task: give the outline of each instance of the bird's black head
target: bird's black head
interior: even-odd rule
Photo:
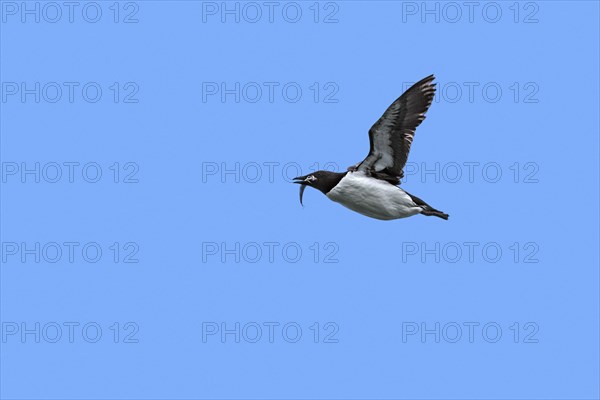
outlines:
[[[309,186],[319,190],[324,194],[327,194],[332,188],[338,184],[341,179],[345,176],[347,172],[339,173],[330,171],[326,171],[317,171],[307,175],[294,178],[294,183],[300,184],[300,201],[302,205],[303,194],[306,187]]]

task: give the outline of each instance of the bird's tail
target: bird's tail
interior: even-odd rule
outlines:
[[[422,208],[421,214],[428,216],[435,216],[443,219],[448,221],[449,215],[438,210],[437,210],[418,197],[406,192],[416,204]]]
[[[433,208],[432,207],[427,205],[428,206],[423,207],[423,209],[420,213],[427,216],[435,216],[441,218],[448,221],[449,215]]]

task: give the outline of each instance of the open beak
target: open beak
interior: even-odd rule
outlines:
[[[303,194],[307,186],[307,185],[304,180],[305,180],[307,176],[302,176],[294,178],[294,183],[302,185],[300,187],[299,195],[301,204],[303,207]]]

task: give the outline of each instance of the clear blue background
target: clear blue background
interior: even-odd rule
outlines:
[[[502,3],[503,17],[498,23],[487,23],[477,11],[473,22],[422,21],[415,15],[403,22],[401,2],[341,2],[333,24],[314,23],[306,2],[300,23],[286,23],[278,13],[274,23],[220,23],[217,16],[202,22],[202,2],[141,1],[135,24],[112,23],[107,3],[101,3],[105,14],[100,22],[20,23],[14,16],[1,24],[1,78],[2,82],[97,81],[106,89],[113,82],[137,82],[138,104],[112,103],[107,90],[101,102],[22,102],[13,98],[1,104],[1,162],[99,162],[105,175],[100,183],[23,183],[14,178],[1,185],[2,242],[61,242],[138,243],[139,264],[114,263],[107,254],[97,263],[22,263],[14,256],[1,266],[1,322],[97,322],[105,329],[101,342],[23,342],[16,336],[1,344],[1,397],[6,398],[599,398],[598,156],[599,62],[598,2],[538,2],[537,24],[514,23],[507,3]],[[410,162],[498,162],[504,169],[499,183],[411,179],[404,187],[452,216],[449,221],[421,216],[390,222],[369,219],[333,203],[314,190],[305,192],[305,208],[299,206],[297,189],[277,172],[272,183],[264,177],[255,183],[202,176],[203,163],[298,163],[306,174],[314,163],[335,162],[341,169],[362,159],[368,150],[367,130],[406,85],[434,72],[440,82],[499,82],[505,93],[496,104],[481,99],[434,102],[414,142]],[[298,82],[305,91],[300,102],[245,102],[202,100],[202,82]],[[299,343],[227,341],[213,337],[202,343],[202,322],[297,322],[305,332]],[[272,242],[299,242],[304,254],[299,263],[288,263],[279,254],[271,264],[265,255],[256,263],[221,261],[218,256],[202,259],[202,242]],[[498,242],[505,252],[500,262],[468,261],[464,256],[456,263],[411,257],[403,263],[402,243],[471,242]],[[498,343],[463,338],[457,343],[412,337],[402,342],[402,323],[497,322],[504,330]],[[138,184],[112,184],[107,164],[137,162]],[[508,166],[532,161],[539,166],[538,183],[513,183]],[[507,88],[514,82],[536,82],[538,103],[514,102]],[[108,325],[135,321],[139,343],[113,343]],[[514,243],[536,242],[538,263],[515,263],[507,247]],[[314,82],[338,84],[337,103],[314,102],[307,88]],[[536,322],[538,343],[513,343],[510,324]],[[336,322],[338,343],[313,343],[309,325]],[[314,262],[308,246],[336,242],[338,263]]]

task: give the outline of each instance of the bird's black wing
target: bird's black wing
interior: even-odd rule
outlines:
[[[434,76],[430,75],[412,86],[390,105],[383,115],[369,130],[370,146],[370,151],[368,155],[361,163],[348,169],[361,170],[373,177],[385,180],[396,185],[400,183],[416,129],[425,118],[425,114],[432,102],[435,92]]]

